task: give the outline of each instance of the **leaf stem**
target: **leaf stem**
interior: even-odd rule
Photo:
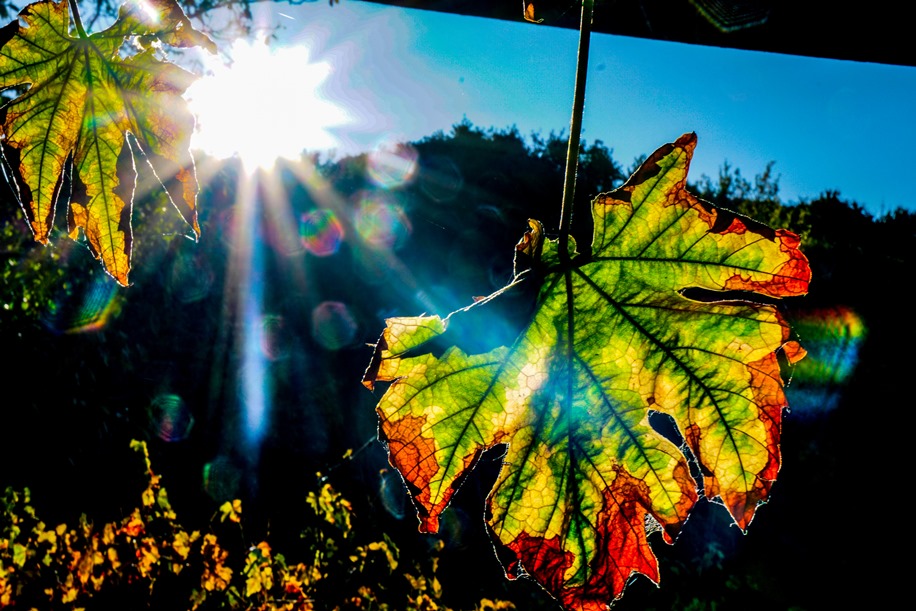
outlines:
[[[76,0],[68,0],[72,17],[78,36],[82,39],[87,39],[88,36],[83,26]]]
[[[561,217],[559,229],[559,254],[561,261],[566,262],[569,258],[568,247],[575,192],[580,136],[584,107],[585,91],[591,30],[594,5],[594,0],[583,0],[574,91],[574,97],[566,162],[564,188],[561,209]]]

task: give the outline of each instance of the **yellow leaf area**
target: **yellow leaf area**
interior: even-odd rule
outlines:
[[[0,607],[33,608],[26,601],[39,601],[39,608],[89,608],[93,597],[103,593],[111,600],[126,586],[144,584],[152,592],[157,581],[165,575],[191,574],[186,582],[194,585],[186,609],[195,609],[203,605],[207,608],[258,609],[282,611],[303,611],[314,608],[309,593],[322,576],[321,564],[289,564],[264,541],[252,547],[240,571],[229,567],[229,554],[214,534],[187,530],[178,522],[159,477],[152,471],[145,441],[133,441],[130,446],[143,456],[149,477],[148,487],[141,493],[141,504],[119,521],[96,526],[83,517],[75,528],[62,524],[52,528],[39,521],[31,505],[28,489],[22,494],[9,489],[0,495]],[[240,501],[228,503],[237,517],[241,511]]]
[[[696,144],[694,133],[656,150],[623,186],[593,200],[594,236],[590,254],[579,254],[571,240],[568,254],[561,256],[559,240],[546,240],[537,220],[517,247],[517,260],[532,259],[532,268],[517,274],[511,286],[540,281],[534,313],[514,343],[482,354],[467,354],[455,345],[438,354],[426,343],[500,293],[447,317],[389,318],[363,383],[392,382],[377,406],[391,464],[401,472],[411,488],[423,531],[437,531],[439,516],[482,452],[499,444],[508,445],[500,474],[487,503],[488,528],[508,550],[507,575],[531,575],[568,609],[601,610],[620,597],[634,572],[659,582],[658,565],[647,534],[660,526],[664,541],[672,543],[700,494],[690,466],[703,476],[702,493],[723,503],[739,527],[745,529],[767,496],[780,468],[779,436],[782,411],[787,406],[777,356],[784,349],[794,361],[802,354],[775,306],[753,302],[754,293],[773,299],[806,294],[811,272],[793,233],[769,228],[699,200],[685,190],[688,166]],[[687,448],[657,432],[648,418],[654,413],[670,416]]]
[[[28,87],[5,106],[6,116],[2,125],[4,158],[16,177],[19,199],[37,241],[47,244],[59,199],[69,200],[68,231],[74,239],[83,233],[93,254],[120,284],[127,285],[131,259],[131,213],[138,162],[148,166],[162,183],[174,205],[197,237],[199,230],[196,209],[198,186],[189,149],[194,120],[182,96],[194,75],[159,58],[158,45],[203,46],[215,52],[212,41],[194,30],[174,0],[132,0],[121,7],[116,22],[104,31],[89,35],[78,24],[73,32],[67,0],[32,3],[20,12],[19,17],[0,32],[0,88]],[[71,193],[61,193],[63,185],[70,185]]]

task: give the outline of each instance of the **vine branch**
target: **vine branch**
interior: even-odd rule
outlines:
[[[82,39],[88,38],[87,34],[83,26],[76,0],[68,0],[71,14],[78,36]]]
[[[594,4],[594,0],[583,0],[574,91],[574,97],[566,162],[564,188],[561,209],[561,217],[559,229],[559,254],[562,262],[568,260],[568,248],[578,165],[578,156],[583,113],[590,41]]]

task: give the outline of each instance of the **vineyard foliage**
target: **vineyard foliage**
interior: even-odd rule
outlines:
[[[307,504],[312,514],[301,537],[309,543],[308,561],[293,564],[264,540],[242,548],[242,504],[237,500],[224,502],[215,516],[209,532],[185,529],[173,509],[160,477],[152,469],[146,443],[137,440],[130,445],[144,460],[147,483],[137,507],[119,521],[96,524],[82,516],[77,525],[46,525],[32,508],[29,489],[18,491],[8,488],[0,497],[0,608],[94,609],[105,603],[132,609],[161,603],[169,608],[280,611],[371,608],[394,611],[447,610],[439,601],[442,593],[436,574],[438,546],[427,559],[395,573],[401,559],[397,545],[387,537],[364,539],[354,526],[353,506],[326,481],[307,494]],[[477,606],[482,611],[507,611],[515,607],[509,602],[482,599]]]

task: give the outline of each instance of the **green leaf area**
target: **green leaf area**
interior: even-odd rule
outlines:
[[[194,76],[158,57],[160,43],[181,47],[200,46],[216,51],[213,42],[193,28],[174,0],[133,0],[122,5],[115,23],[104,31],[89,35],[77,21],[73,32],[67,1],[33,3],[21,11],[19,19],[0,30],[0,89],[26,87],[23,92],[4,107],[5,119],[2,125],[4,159],[16,177],[20,201],[37,241],[47,243],[63,185],[71,185],[68,230],[74,239],[82,230],[94,255],[101,259],[107,271],[121,284],[127,285],[131,248],[130,216],[138,162],[147,162],[166,189],[171,200],[196,235],[200,234],[196,213],[197,182],[189,150],[194,119],[181,96]]]
[[[780,416],[787,405],[777,355],[783,350],[791,362],[803,354],[774,306],[750,300],[757,294],[772,299],[806,294],[811,272],[794,233],[769,228],[699,200],[685,190],[687,171],[697,139],[690,133],[656,151],[621,188],[595,198],[592,208],[595,230],[590,254],[560,253],[559,240],[547,240],[537,220],[517,247],[516,262],[531,260],[530,269],[517,273],[513,284],[541,281],[533,314],[513,344],[471,355],[454,346],[439,354],[431,347],[455,318],[465,316],[481,302],[443,319],[436,316],[389,318],[363,382],[371,389],[377,381],[391,383],[378,405],[381,437],[387,442],[390,461],[409,484],[423,531],[437,531],[439,516],[482,452],[501,443],[507,447],[499,477],[487,501],[488,527],[501,544],[507,576],[530,575],[568,609],[603,609],[620,597],[634,572],[659,582],[658,564],[647,537],[655,529],[671,544],[700,494],[723,503],[739,528],[746,529],[780,471]],[[671,418],[683,442],[680,446],[655,430],[649,418],[654,412]],[[702,474],[701,489],[691,472]]]

